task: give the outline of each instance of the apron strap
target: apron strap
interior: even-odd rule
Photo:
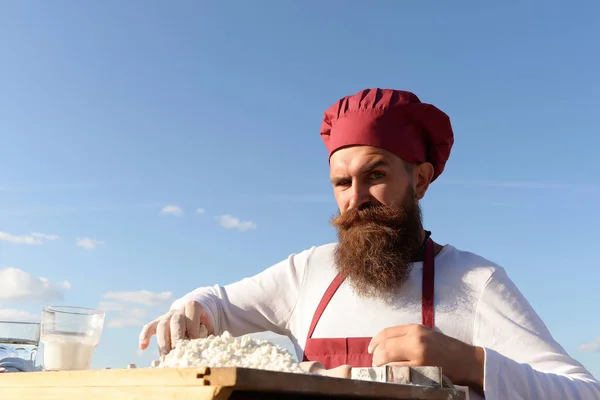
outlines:
[[[329,303],[335,293],[339,288],[347,276],[347,274],[337,274],[330,284],[322,298],[314,314],[309,330],[307,338],[312,338],[312,336],[317,324],[321,317],[325,309]]]
[[[433,240],[428,239],[425,249],[423,268],[422,297],[422,324],[432,329],[435,327],[434,317],[434,277],[435,265],[434,244]],[[318,323],[325,309],[334,295],[346,278],[348,274],[337,274],[328,287],[318,305],[311,322],[308,333],[307,338],[311,338]]]
[[[422,295],[422,325],[434,330],[435,323],[434,314],[434,296],[435,266],[434,243],[430,238],[427,242],[425,250],[423,266]]]

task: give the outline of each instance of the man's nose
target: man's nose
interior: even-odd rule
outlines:
[[[369,204],[370,200],[370,194],[368,188],[362,187],[358,185],[353,185],[352,190],[349,206],[350,209],[358,209],[358,210],[362,209]]]

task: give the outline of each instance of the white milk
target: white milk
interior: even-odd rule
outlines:
[[[42,335],[41,341],[43,342],[43,369],[47,371],[72,370],[88,370],[90,366],[94,350],[96,346],[88,336],[68,334],[63,334],[53,333]]]

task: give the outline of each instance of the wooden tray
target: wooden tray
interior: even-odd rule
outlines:
[[[151,368],[50,372],[14,373],[0,374],[0,399],[5,400],[145,400],[155,399],[159,400],[292,399],[359,399],[450,400],[466,400],[465,393],[458,390],[373,382],[311,375],[295,374],[243,368],[202,368]]]

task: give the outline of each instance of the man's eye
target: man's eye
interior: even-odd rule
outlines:
[[[348,180],[341,180],[336,182],[336,186],[341,186],[341,187],[350,185],[350,181]]]
[[[382,172],[374,172],[371,174],[371,178],[374,179],[380,179],[384,177],[386,175]]]

